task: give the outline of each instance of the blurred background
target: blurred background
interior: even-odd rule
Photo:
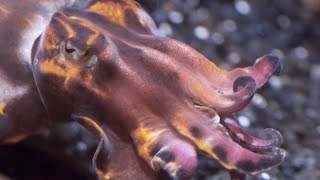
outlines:
[[[274,180],[279,179],[295,179],[316,180],[320,179],[320,50],[320,0],[175,0],[139,0],[154,19],[161,35],[174,38],[189,44],[215,63],[221,68],[229,70],[238,67],[251,66],[258,57],[267,54],[273,54],[282,59],[284,66],[283,72],[278,76],[271,77],[269,83],[257,93],[248,107],[238,113],[239,120],[242,126],[253,134],[265,128],[275,128],[283,134],[284,139],[283,148],[287,150],[288,156],[280,166],[254,176],[247,175],[246,179]],[[0,146],[0,180],[13,179],[95,179],[91,164],[91,160],[97,144],[97,138],[75,123],[67,124],[57,125],[51,129],[31,137],[16,145]],[[221,179],[230,179],[228,172],[215,161],[201,157],[198,170],[194,179],[216,180]]]

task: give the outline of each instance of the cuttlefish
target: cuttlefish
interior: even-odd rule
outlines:
[[[274,129],[265,129],[266,139],[254,137],[241,128],[234,114],[248,105],[257,90],[264,85],[273,74],[279,72],[282,66],[278,58],[272,55],[266,55],[257,59],[252,67],[238,68],[228,71],[221,69],[189,45],[174,39],[160,36],[153,20],[141,7],[137,2],[130,0],[94,0],[90,1],[58,0],[1,0],[0,5],[1,42],[0,57],[0,139],[2,143],[14,143],[57,122],[76,121],[98,136],[100,141],[93,159],[93,164],[100,178],[105,179],[161,179],[157,171],[164,171],[173,179],[190,179],[195,172],[197,165],[197,151],[202,151],[228,169],[244,173],[255,174],[280,164],[285,156],[285,151],[279,147],[282,142],[282,135]]]

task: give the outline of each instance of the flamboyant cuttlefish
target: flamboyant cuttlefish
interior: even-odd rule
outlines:
[[[239,111],[249,103],[257,89],[264,85],[272,74],[281,69],[281,64],[275,56],[267,55],[259,58],[252,67],[240,68],[229,71],[222,70],[188,45],[173,39],[158,36],[157,28],[150,16],[133,0],[23,0],[2,0],[0,6],[1,39],[0,60],[0,138],[2,143],[14,143],[37,131],[47,127],[54,122],[75,120],[99,136],[100,140],[93,161],[99,177],[106,179],[155,179],[160,178],[156,172],[162,169],[174,179],[189,179],[194,173],[197,163],[197,150],[203,151],[221,163],[224,167],[244,173],[254,174],[272,167],[282,162],[286,152],[279,147],[283,141],[281,135],[277,130],[269,129],[265,132],[270,138],[265,140],[254,137],[242,130],[233,113]]]

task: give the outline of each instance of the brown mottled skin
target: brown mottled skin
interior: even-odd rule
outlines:
[[[245,132],[240,126],[233,114],[246,106],[250,101],[257,89],[264,85],[272,74],[282,68],[278,59],[270,55],[260,57],[252,67],[240,68],[229,71],[220,69],[202,55],[188,45],[173,39],[158,36],[157,30],[152,19],[136,2],[129,0],[94,0],[89,2],[68,0],[26,0],[22,2],[15,0],[1,0],[0,5],[1,43],[0,58],[0,140],[5,143],[13,143],[58,121],[77,121],[94,133],[101,139],[93,161],[100,179],[160,179],[161,175],[155,172],[163,169],[174,179],[189,179],[194,173],[197,163],[196,150],[202,150],[221,163],[224,167],[244,173],[254,174],[280,164],[285,156],[284,150],[280,149],[282,138],[278,131],[271,129],[266,130],[267,139],[258,139]]]

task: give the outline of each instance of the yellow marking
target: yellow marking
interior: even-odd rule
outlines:
[[[123,8],[120,4],[112,2],[98,2],[89,7],[90,12],[91,11],[92,11],[96,12],[105,16],[112,22],[123,26],[125,21]]]
[[[137,6],[133,3],[129,1],[123,1],[120,3],[110,2],[101,2],[99,1],[88,8],[89,11],[92,11],[100,14],[106,17],[111,22],[125,27],[125,14],[126,10],[130,9],[131,10],[136,14],[137,14],[138,10]],[[122,3],[124,3],[126,4],[122,4]]]
[[[95,25],[91,24],[93,23],[88,23],[88,20],[77,16],[70,16],[69,18],[72,20],[78,21],[79,24],[84,27],[93,31],[94,31],[94,34],[89,37],[86,43],[88,46],[92,45],[95,41],[96,40],[98,39],[100,33],[96,31],[94,27]]]
[[[111,173],[108,173],[104,175],[104,179],[106,180],[110,180],[112,176]]]
[[[73,68],[75,67],[71,68],[70,68],[67,74],[66,78],[64,82],[64,86],[67,87],[68,83],[71,79],[78,79],[79,74],[80,70],[77,68]]]
[[[40,65],[40,69],[41,73],[46,74],[53,74],[60,77],[66,77],[67,73],[66,70],[58,66],[52,61],[48,62],[49,61],[46,61]]]
[[[92,23],[90,19],[80,17],[76,16],[70,16],[70,19],[78,21],[77,23],[82,24],[80,25],[91,30],[92,31],[96,32],[98,36],[98,34],[102,31],[105,31],[105,29],[101,29],[101,28]],[[107,31],[103,33],[107,35],[107,36],[111,36],[109,32]]]
[[[75,67],[70,66],[64,69],[60,67],[53,61],[47,62],[49,61],[46,61],[40,65],[40,69],[41,73],[48,74],[53,74],[59,77],[65,77],[64,86],[67,87],[68,82],[72,79],[79,79],[79,69]]]
[[[95,26],[95,25],[91,23],[90,23],[88,19],[77,16],[70,16],[68,17],[72,20],[78,21],[76,22],[81,24],[81,26],[83,26],[91,30],[93,29],[91,28]]]
[[[92,45],[98,38],[99,37],[99,33],[95,32],[95,34],[91,35],[88,39],[86,43],[88,46]]]
[[[44,42],[43,45],[45,50],[48,51],[55,49],[57,49],[56,40],[57,35],[56,34],[54,28],[53,28],[49,26],[48,26],[46,30],[44,38]]]
[[[77,81],[84,86],[89,90],[98,96],[103,98],[107,98],[108,96],[107,92],[105,92],[105,91],[95,87],[94,83],[92,83],[93,78],[91,74],[87,75],[84,79],[81,79],[79,75],[80,71],[80,69],[71,65],[66,64],[66,69],[64,69],[58,65],[53,61],[46,61],[40,65],[40,72],[43,74],[50,74],[63,78],[65,78],[63,86],[66,88],[68,87],[68,83],[72,80],[76,80]]]
[[[85,21],[83,18],[76,16],[72,15],[68,17],[72,20]]]
[[[112,172],[108,172],[104,174],[102,172],[101,178],[102,176],[103,180],[110,180],[117,179],[117,175],[118,176],[122,175],[119,173]]]
[[[0,117],[4,115],[3,109],[4,111],[4,106],[1,102],[0,104]]]
[[[138,148],[138,151],[141,157],[145,159],[147,163],[148,163],[152,166],[151,167],[155,168],[151,163],[151,161],[153,157],[150,156],[150,148],[154,145],[156,140],[158,136],[166,131],[167,131],[167,129],[157,130],[150,128],[139,128],[134,131],[133,130],[132,136]]]
[[[65,21],[58,18],[57,17],[57,21],[60,22],[67,32],[69,36],[69,37],[73,37],[77,34],[76,33],[72,27],[68,22],[65,22]]]

